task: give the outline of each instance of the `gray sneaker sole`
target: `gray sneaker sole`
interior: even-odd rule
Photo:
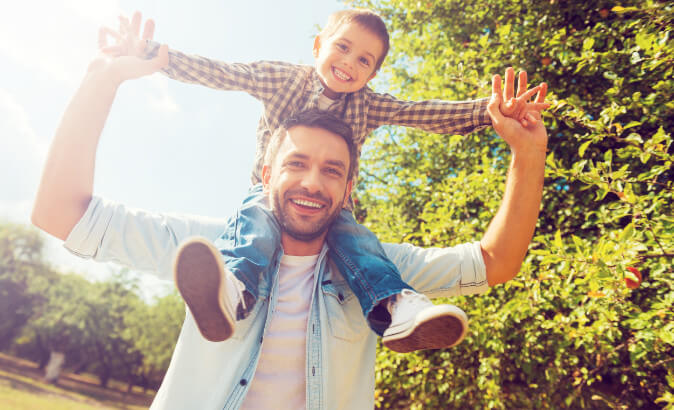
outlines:
[[[174,277],[176,285],[195,321],[200,332],[205,339],[214,342],[224,341],[231,337],[234,331],[234,315],[227,309],[220,296],[224,294],[224,266],[220,254],[207,240],[200,238],[193,238],[181,244],[177,251],[174,266]]]
[[[467,331],[467,318],[464,312],[453,305],[451,310],[439,309],[443,306],[435,306],[429,314],[417,316],[414,321],[407,326],[401,326],[387,329],[382,340],[385,347],[400,353],[408,353],[414,351],[430,349],[441,349],[455,346],[463,340]]]

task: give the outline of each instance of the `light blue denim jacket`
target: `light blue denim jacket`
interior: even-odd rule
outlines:
[[[374,377],[377,336],[369,329],[356,298],[326,256],[327,247],[323,246],[314,277],[314,289],[307,327],[306,352],[306,403],[308,409],[370,409],[374,407]],[[152,405],[156,409],[235,409],[240,407],[256,368],[265,333],[276,305],[278,290],[277,274],[280,255],[260,283],[260,298],[253,311],[245,320],[238,322],[235,334],[228,341],[216,343],[206,341],[200,334],[191,315],[187,313],[168,371]],[[94,197],[85,213],[65,242],[65,247],[76,255],[101,261],[114,261],[136,270],[149,272],[166,279],[172,279],[172,263],[176,246],[190,236],[202,236],[215,241],[223,232],[226,221],[201,217],[151,213]],[[489,290],[479,242],[447,248],[421,248],[406,244],[383,244],[387,255],[398,267],[404,280],[416,289],[432,298],[479,293]]]

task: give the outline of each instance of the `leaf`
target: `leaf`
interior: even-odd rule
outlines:
[[[589,37],[583,41],[583,49],[586,50],[591,50],[594,45],[595,41],[593,38]]]
[[[590,139],[589,141],[587,141],[582,144],[581,145],[578,150],[579,156],[582,158],[584,156],[585,152],[588,147],[592,142]]]

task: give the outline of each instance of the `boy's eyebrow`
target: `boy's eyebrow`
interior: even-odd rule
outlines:
[[[350,45],[352,45],[354,43],[348,39],[344,37],[339,37],[338,39],[348,43]],[[371,53],[367,51],[364,52],[374,60],[376,61],[376,57]]]

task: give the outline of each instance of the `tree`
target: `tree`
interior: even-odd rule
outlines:
[[[672,257],[674,253],[672,206],[672,128],[674,124],[672,31],[674,14],[672,4],[659,1],[558,1],[534,2],[450,0],[441,1],[363,0],[351,4],[373,8],[387,20],[392,36],[392,50],[378,84],[405,99],[467,99],[489,95],[489,81],[492,73],[502,73],[506,66],[526,69],[533,81],[549,82],[553,107],[545,118],[550,138],[543,207],[534,243],[517,279],[482,296],[453,299],[471,316],[471,333],[463,344],[450,350],[401,356],[383,350],[378,354],[377,401],[380,407],[458,408],[605,407],[633,408],[674,404],[674,330]],[[507,146],[489,129],[468,137],[430,135],[418,131],[389,128],[377,133],[366,148],[358,191],[357,216],[383,240],[443,246],[478,239],[498,206],[509,157]],[[635,290],[625,285],[641,282]]]

